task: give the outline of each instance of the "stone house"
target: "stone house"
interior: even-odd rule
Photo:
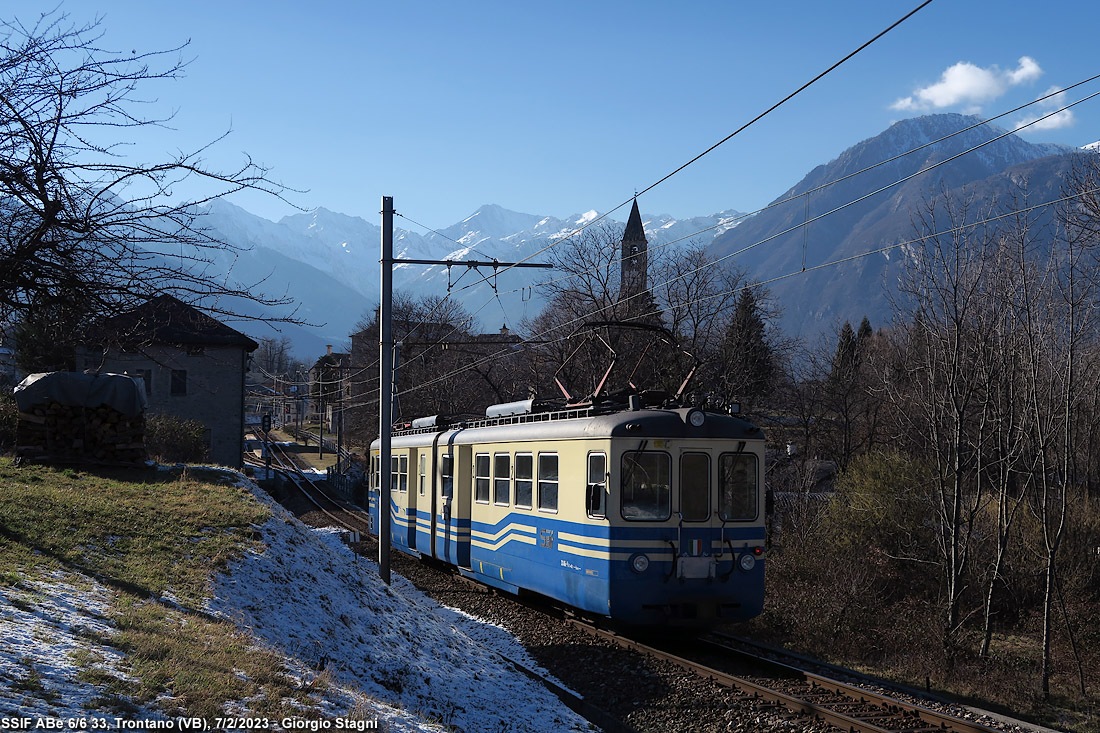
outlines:
[[[171,296],[161,295],[128,312],[107,320],[97,327],[96,338],[77,350],[77,368],[141,377],[144,381],[149,414],[163,414],[200,422],[204,425],[210,460],[216,464],[234,467],[242,466],[245,401],[245,375],[249,367],[249,354],[258,347],[257,342],[193,307]]]

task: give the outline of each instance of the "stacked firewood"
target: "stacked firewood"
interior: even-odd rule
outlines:
[[[139,464],[145,461],[144,427],[145,421],[143,412],[132,417],[105,405],[94,407],[69,406],[54,402],[32,407],[29,412],[19,412],[17,453],[25,458],[39,460],[90,461],[112,464]]]

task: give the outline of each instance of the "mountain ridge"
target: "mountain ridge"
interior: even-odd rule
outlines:
[[[380,280],[378,245],[381,240],[381,227],[361,218],[318,207],[310,211],[288,215],[273,223],[230,202],[215,201],[205,207],[203,223],[208,232],[242,250],[218,261],[240,282],[262,282],[268,291],[288,292],[302,303],[302,312],[318,327],[279,326],[274,335],[286,335],[294,344],[295,352],[307,357],[323,352],[326,344],[343,345],[379,302]],[[460,274],[447,267],[401,265],[400,259],[522,261],[600,215],[595,210],[562,218],[511,211],[497,204],[485,204],[456,224],[422,234],[394,227],[394,290],[438,294],[454,289]],[[481,303],[500,298],[502,310],[514,329],[524,317],[536,315],[543,302],[540,295],[531,295],[531,271],[511,270],[469,291],[469,300]],[[644,222],[652,247],[710,228],[708,238],[739,224],[742,214],[733,210],[678,221],[667,215],[647,216]],[[244,322],[237,327],[256,338],[273,335],[270,325]],[[241,302],[243,314],[260,315],[254,306]],[[495,315],[492,323],[484,327],[496,330]]]
[[[762,281],[773,281],[769,287],[784,311],[780,324],[785,334],[811,337],[834,328],[846,320],[856,324],[866,315],[876,327],[888,323],[890,315],[888,279],[899,260],[889,251],[870,257],[864,253],[904,242],[916,236],[910,216],[931,193],[946,191],[988,197],[995,188],[1003,198],[1016,168],[1047,157],[1059,162],[1059,171],[1067,167],[1074,149],[1061,146],[1030,143],[1013,134],[998,139],[1006,130],[986,123],[968,130],[982,119],[949,113],[908,119],[848,148],[830,162],[817,166],[765,209],[734,230],[716,238],[708,248],[711,255],[722,258],[741,251],[734,261]],[[1058,175],[1051,167],[1035,168],[1032,174]],[[849,262],[818,269],[843,259]],[[944,140],[940,139],[962,130],[966,131]]]
[[[985,196],[1009,197],[1014,180],[1033,179],[1037,190],[1048,192],[1069,166],[1071,147],[1029,142],[971,115],[943,114],[905,119],[843,151],[832,160],[816,166],[766,208],[751,216],[730,210],[684,219],[648,213],[643,224],[652,249],[688,241],[704,246],[713,257],[727,260],[768,285],[784,312],[779,325],[788,335],[812,337],[867,315],[877,327],[889,320],[889,281],[902,256],[892,249],[871,257],[864,253],[914,238],[910,214],[932,191],[969,191]],[[262,280],[299,298],[308,314],[324,316],[322,328],[285,328],[297,351],[312,356],[328,344],[343,344],[379,301],[380,277],[377,250],[382,228],[373,222],[320,207],[270,222],[227,202],[216,201],[207,207],[206,225],[225,240],[245,247],[252,253],[235,259],[239,281]],[[436,230],[394,229],[394,254],[399,259],[523,261],[601,215],[596,210],[559,217],[513,211],[488,202],[459,222]],[[394,268],[394,290],[420,294],[445,294],[483,277],[487,281],[462,293],[472,315],[494,331],[501,312],[512,329],[544,305],[538,294],[529,298],[533,270],[513,270],[494,277],[487,267],[474,279],[452,267],[399,265]],[[249,336],[263,336],[265,327],[246,327]],[[819,268],[845,258],[845,264]]]

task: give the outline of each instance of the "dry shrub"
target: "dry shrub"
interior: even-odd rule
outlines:
[[[18,408],[13,396],[9,394],[0,396],[0,451],[9,450],[15,448],[18,422]]]
[[[145,440],[147,453],[152,459],[164,464],[187,463],[200,463],[208,460],[209,451],[205,439],[205,426],[196,420],[185,420],[171,415],[149,414],[146,418]]]

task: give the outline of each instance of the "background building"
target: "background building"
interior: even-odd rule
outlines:
[[[149,414],[164,414],[204,424],[210,460],[214,463],[234,467],[242,466],[245,382],[250,353],[259,345],[250,338],[172,296],[162,295],[128,312],[100,324],[95,338],[77,349],[77,366],[87,370],[130,375],[144,379]]]

